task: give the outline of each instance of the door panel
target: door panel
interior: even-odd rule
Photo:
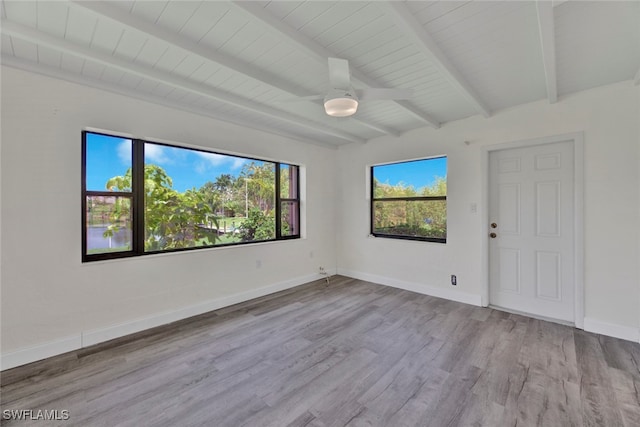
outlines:
[[[573,233],[574,209],[573,146],[570,141],[557,143],[496,151],[491,152],[489,158],[490,177],[489,188],[489,222],[498,224],[496,228],[486,228],[496,236],[489,239],[490,301],[493,305],[536,315],[574,322]]]
[[[521,280],[520,271],[520,250],[511,248],[500,248],[499,256],[500,266],[500,270],[499,281],[500,291],[505,291],[520,294],[520,284]]]
[[[560,262],[561,258],[560,253],[556,252],[536,251],[536,275],[537,297],[559,301],[562,299],[561,288],[561,267]]]
[[[543,155],[537,155],[535,158],[535,170],[544,170],[561,169],[561,160],[562,156],[560,152],[556,152],[554,153],[547,153]]]
[[[517,183],[507,183],[499,185],[499,198],[500,202],[499,207],[500,229],[502,234],[519,235],[520,233],[520,208],[521,204],[520,197],[520,185]]]
[[[540,182],[536,183],[536,236],[541,237],[560,237],[560,197],[561,191],[560,186],[560,182],[555,181],[549,182]]]

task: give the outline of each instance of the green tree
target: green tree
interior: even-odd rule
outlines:
[[[447,183],[445,178],[441,177],[436,177],[435,182],[431,186],[427,186],[423,187],[422,191],[422,195],[427,196],[446,196],[447,192]]]
[[[220,211],[222,207],[222,199],[217,191],[216,187],[214,183],[210,181],[204,183],[198,191],[201,193],[204,200],[208,205],[210,209],[213,213]]]
[[[394,234],[442,238],[446,237],[446,201],[431,200],[425,201],[399,201],[374,202],[374,219],[375,229],[382,233],[387,232]],[[408,186],[403,183],[392,185],[374,180],[374,198],[383,198],[427,196],[446,196],[447,192],[446,179],[438,176],[433,184],[417,190],[412,186]]]
[[[241,240],[244,242],[274,239],[275,237],[275,219],[273,211],[266,213],[259,209],[254,208],[249,211],[248,217],[242,223],[239,228]]]
[[[275,203],[275,164],[266,162],[261,165],[255,162],[251,162],[244,165],[240,174],[239,181],[244,181],[245,189],[245,197],[250,211],[254,208],[267,212],[273,210]]]
[[[235,216],[235,210],[236,206],[234,200],[235,178],[229,174],[221,174],[216,179],[213,185],[219,196],[221,201],[221,215],[224,217],[230,217]]]
[[[145,250],[159,250],[190,247],[215,244],[217,237],[215,232],[207,225],[214,224],[217,229],[217,219],[213,214],[211,203],[203,192],[193,189],[180,193],[172,188],[173,182],[164,169],[159,166],[151,164],[146,164],[144,170],[144,190]],[[131,188],[131,168],[124,175],[111,178],[107,183],[107,188],[120,190]]]

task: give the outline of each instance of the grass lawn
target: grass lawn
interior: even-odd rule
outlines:
[[[121,247],[105,248],[101,248],[91,249],[87,250],[87,254],[94,254],[103,253],[118,252],[127,251],[131,250],[131,248],[127,246],[123,246]]]
[[[226,217],[224,218],[220,218],[218,219],[218,223],[219,229],[224,230],[226,229],[228,232],[235,224],[235,228],[238,228],[246,218],[242,217]]]
[[[217,239],[216,244],[236,243],[241,241],[240,237],[238,235],[234,235],[230,233],[228,233],[220,236],[218,236],[218,241]]]

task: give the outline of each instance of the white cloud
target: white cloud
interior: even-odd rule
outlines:
[[[165,164],[170,163],[170,159],[166,152],[165,147],[160,145],[152,144],[145,144],[145,161],[148,162],[160,164]]]
[[[205,173],[206,173],[207,169],[207,164],[206,166],[205,162],[197,162],[195,165],[195,172],[201,175]]]
[[[222,155],[213,153],[201,152],[197,151],[196,154],[203,159],[208,163],[213,166],[219,166],[225,163],[228,158],[230,157]]]
[[[248,160],[247,159],[239,158],[235,158],[231,167],[233,171],[241,168],[244,164],[248,162]]]
[[[234,171],[240,169],[249,160],[231,156],[213,153],[201,152],[196,152],[196,154],[204,161],[196,165],[196,172],[203,174],[211,167],[216,168],[227,166],[229,169]]]
[[[131,166],[132,160],[132,140],[124,139],[117,147],[117,153],[118,157],[123,164],[127,166]]]

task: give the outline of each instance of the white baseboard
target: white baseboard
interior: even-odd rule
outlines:
[[[635,342],[640,342],[640,329],[601,321],[593,318],[585,317],[584,322],[584,330],[586,331]]]
[[[482,306],[481,295],[471,294],[451,289],[432,286],[421,283],[405,281],[393,278],[338,268],[337,273],[341,275],[370,282],[389,286],[422,294],[478,306]]]
[[[277,292],[323,278],[321,274],[311,274],[224,297],[210,300],[197,304],[150,316],[103,328],[80,332],[76,335],[3,354],[0,357],[0,370],[8,369],[96,344],[187,318]]]
[[[61,354],[81,348],[81,334],[78,334],[41,344],[2,354],[0,358],[0,370],[4,370],[36,361]]]
[[[318,274],[311,274],[251,290],[216,299],[120,324],[88,331],[81,331],[77,335],[69,336],[52,341],[2,354],[0,358],[0,370],[8,369],[89,346],[176,321],[284,290],[326,277]],[[481,296],[473,294],[380,276],[343,269],[328,269],[329,275],[338,274],[358,279],[445,299],[478,306],[482,305]],[[609,323],[586,317],[584,321],[584,330],[591,332],[640,343],[640,329]]]

